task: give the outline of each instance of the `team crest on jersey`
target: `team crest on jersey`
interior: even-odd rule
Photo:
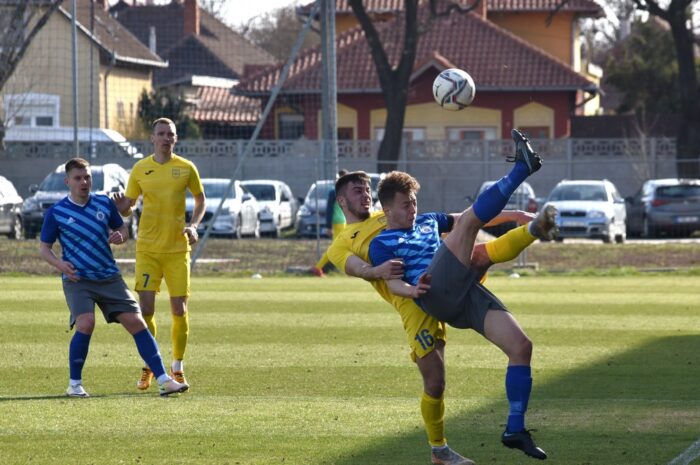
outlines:
[[[104,212],[98,210],[95,215],[96,219],[100,221],[104,221],[106,217],[106,216]]]
[[[420,228],[420,232],[426,234],[432,232],[432,227],[429,225],[421,225]]]
[[[172,177],[174,178],[178,178],[181,176],[181,172],[180,168],[173,168],[172,171]]]

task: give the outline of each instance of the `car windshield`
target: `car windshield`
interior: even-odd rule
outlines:
[[[306,199],[307,201],[311,200],[315,200],[317,198],[324,201],[326,200],[330,191],[333,187],[333,183],[323,183],[321,184],[314,184],[307,195]]]
[[[48,175],[41,183],[38,190],[48,192],[66,192],[69,190],[67,185],[65,183],[65,174],[62,172],[55,172]],[[94,166],[91,170],[93,180],[92,189],[93,192],[102,191],[104,183],[103,172],[101,169],[96,169]]]
[[[656,197],[672,198],[700,197],[700,185],[676,185],[672,186],[662,186],[657,188],[656,193]]]
[[[607,195],[604,186],[600,185],[561,185],[554,189],[550,196],[549,201],[569,201],[573,200],[594,201],[607,201]]]
[[[205,196],[208,198],[220,198],[224,197],[224,193],[229,184],[229,181],[218,181],[214,182],[203,180],[202,182],[204,189]],[[235,189],[231,189],[226,197],[230,199],[235,198]],[[187,196],[192,196],[188,189]]]
[[[276,200],[276,195],[275,186],[268,184],[245,184],[245,186],[253,195],[257,200],[268,201],[272,201]]]

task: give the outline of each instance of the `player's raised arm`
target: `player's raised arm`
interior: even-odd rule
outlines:
[[[353,254],[346,260],[345,269],[346,274],[368,280],[386,279],[387,281],[396,279],[400,280],[403,276],[403,262],[399,259],[394,259],[388,260],[377,266],[373,266]]]

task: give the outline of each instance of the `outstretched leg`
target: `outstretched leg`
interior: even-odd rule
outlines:
[[[472,266],[471,258],[476,236],[481,227],[495,217],[502,211],[511,195],[526,178],[541,167],[541,159],[531,147],[528,140],[518,130],[512,130],[513,138],[516,144],[516,153],[510,160],[516,163],[510,173],[502,178],[493,185],[480,194],[472,206],[465,210],[457,221],[452,231],[444,241],[446,247],[466,266]]]
[[[489,310],[486,315],[484,326],[484,336],[502,350],[508,356],[508,365],[505,378],[506,392],[509,404],[509,412],[506,429],[502,436],[502,443],[508,447],[520,449],[526,454],[531,457],[544,460],[547,456],[545,452],[535,444],[530,434],[525,427],[525,417],[532,387],[531,369],[532,343],[515,319],[509,312],[497,310]]]

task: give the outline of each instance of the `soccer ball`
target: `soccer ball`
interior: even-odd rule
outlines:
[[[453,111],[461,110],[471,104],[475,96],[475,85],[473,80],[469,74],[461,69],[453,68],[442,71],[435,79],[433,85],[433,95],[437,103],[445,109]]]

